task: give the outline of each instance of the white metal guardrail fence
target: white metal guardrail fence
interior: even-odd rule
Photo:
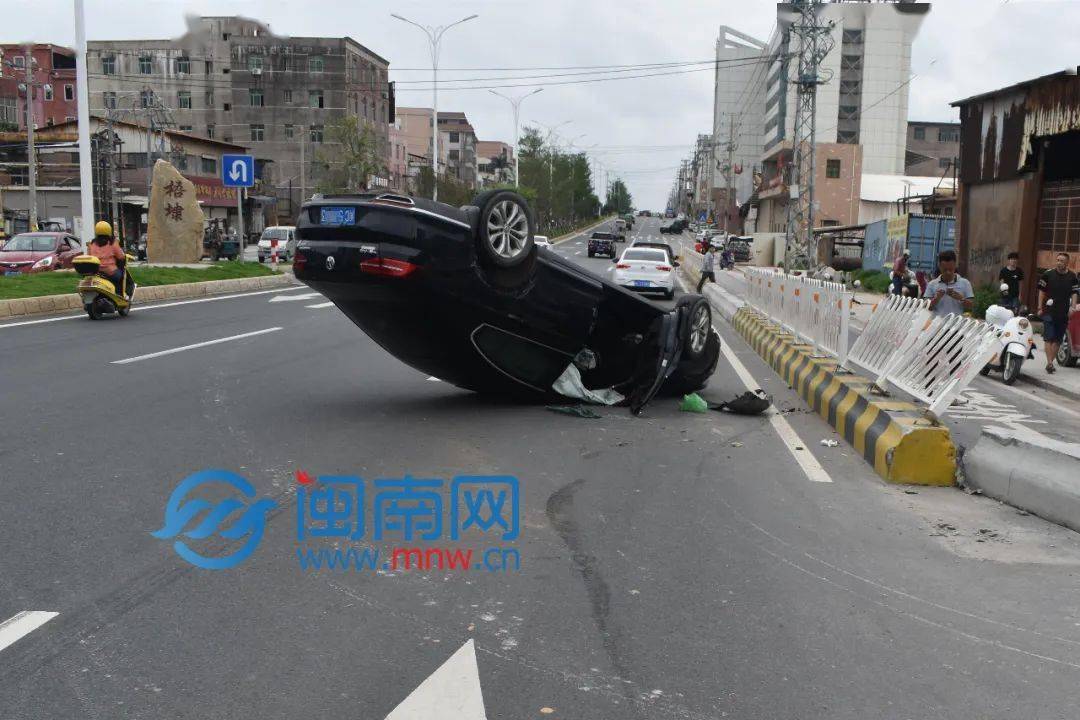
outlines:
[[[895,354],[885,371],[887,382],[928,405],[929,413],[939,419],[960,391],[964,389],[986,363],[997,341],[997,330],[985,322],[956,315],[937,318],[905,348]]]
[[[910,345],[928,325],[931,319],[929,300],[904,296],[890,295],[876,305],[868,323],[854,343],[848,356],[851,363],[875,375],[877,386],[884,388],[885,374],[892,359]]]
[[[790,275],[762,268],[746,268],[748,304],[795,336],[799,342],[813,345],[817,354],[826,354],[836,357],[841,365],[847,362],[850,307],[853,294],[845,289],[842,284]]]
[[[928,300],[891,295],[879,303],[865,329],[848,352],[848,326],[852,296],[841,284],[811,279],[762,268],[745,268],[748,304],[792,335],[801,343],[814,345],[816,355],[825,353],[837,358],[840,365],[853,364],[875,375],[877,386],[884,391],[891,386],[926,404],[931,415],[940,419],[952,402],[986,363],[996,344],[996,329],[981,321],[954,315],[933,319]]]

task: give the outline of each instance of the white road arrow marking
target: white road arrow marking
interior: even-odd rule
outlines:
[[[311,292],[307,293],[303,293],[296,295],[286,295],[276,296],[268,301],[270,302],[285,302],[307,300],[312,300],[310,299],[321,297],[321,294],[317,292]]]
[[[42,611],[23,611],[0,624],[0,652],[6,648],[58,615],[58,612]]]
[[[335,304],[332,302],[326,302],[322,303],[307,305],[304,307],[315,309],[328,308],[333,306]]]
[[[244,183],[248,182],[247,173],[247,165],[243,160],[237,159],[233,161],[229,175],[231,179],[235,182],[242,177]]]
[[[473,640],[470,639],[387,716],[385,720],[486,720],[486,716]]]

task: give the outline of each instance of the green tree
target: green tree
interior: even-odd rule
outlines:
[[[316,152],[316,162],[321,169],[317,183],[317,191],[324,193],[352,192],[367,189],[372,176],[386,175],[386,170],[380,150],[378,137],[372,124],[353,115],[347,114],[328,126],[327,133],[330,141]]]
[[[624,182],[620,179],[616,179],[609,184],[605,208],[608,212],[612,212],[620,214],[625,214],[631,212],[632,206],[632,197]]]

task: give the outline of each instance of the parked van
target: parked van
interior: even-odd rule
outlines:
[[[262,263],[270,259],[273,252],[273,241],[276,241],[278,261],[285,262],[291,259],[295,254],[296,245],[295,226],[271,226],[264,230],[257,244],[258,261]]]

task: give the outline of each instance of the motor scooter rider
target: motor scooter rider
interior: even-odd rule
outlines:
[[[731,249],[725,246],[721,253],[721,269],[728,269],[734,267],[734,255]]]
[[[117,242],[113,238],[111,225],[105,221],[98,221],[94,229],[95,236],[88,248],[89,254],[99,259],[100,263],[99,274],[112,282],[116,289],[117,294],[122,292],[126,261],[126,255]]]

